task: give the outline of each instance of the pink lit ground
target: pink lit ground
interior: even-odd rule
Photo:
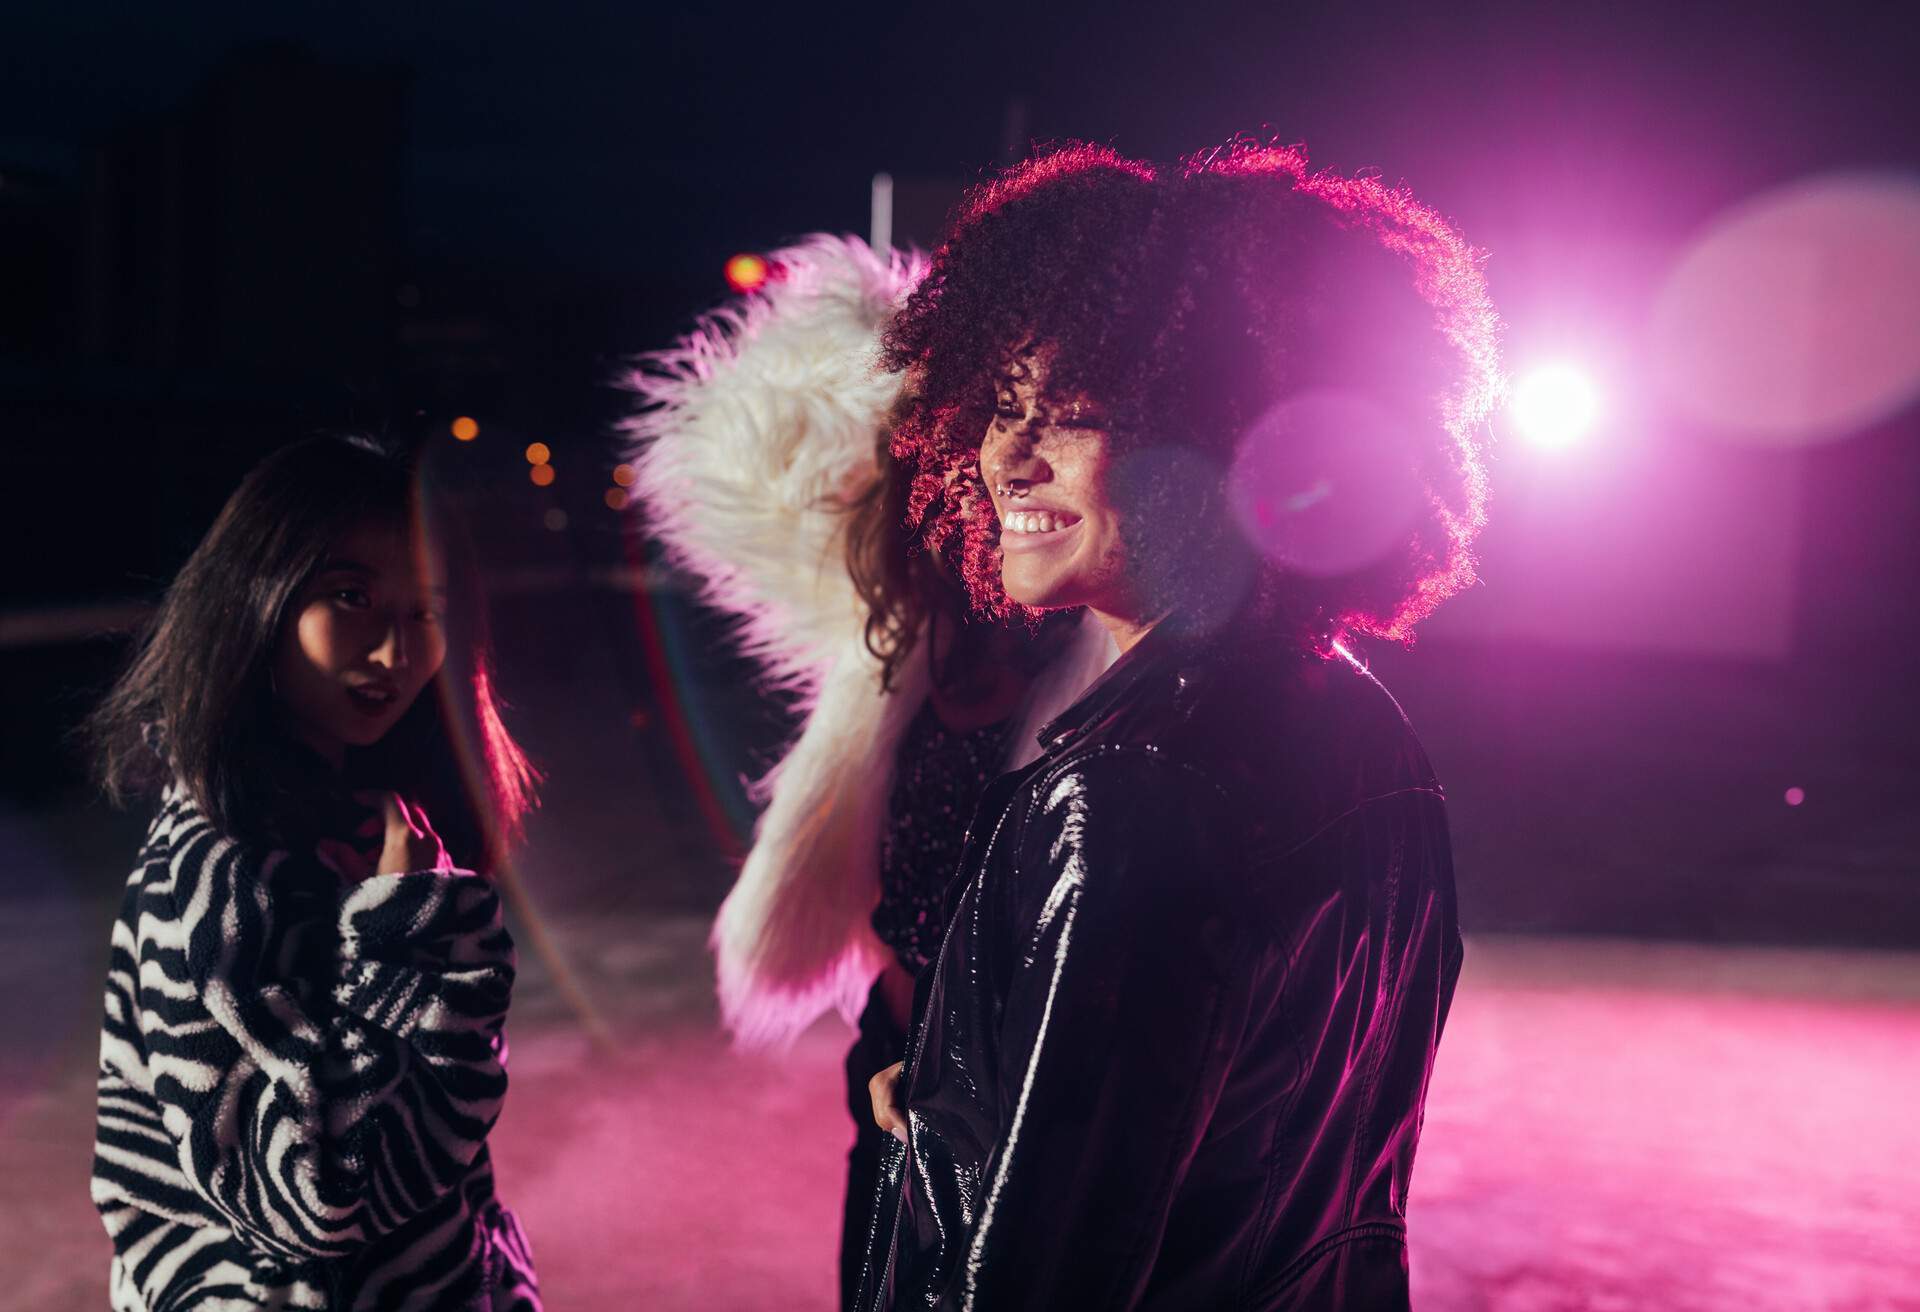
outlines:
[[[1669,1309],[1920,1309],[1920,1115],[1920,958],[1905,955],[1659,946],[1595,940],[1475,939],[1432,1091],[1412,1206],[1416,1302],[1430,1310]],[[698,918],[670,915],[645,926],[601,915],[559,925],[627,1051],[617,1061],[594,1053],[531,962],[516,1010],[513,1093],[496,1144],[504,1190],[531,1228],[554,1309],[807,1310],[832,1306],[840,1156],[846,1134],[837,1082],[843,1035],[835,1023],[816,1027],[785,1060],[733,1056],[713,1037]],[[105,1244],[84,1196],[91,1114],[90,1034],[62,1023],[63,1040],[0,1080],[0,1255],[9,1306],[55,1312],[102,1307]],[[19,906],[3,931],[5,985],[21,984],[37,966],[70,977],[74,914]]]

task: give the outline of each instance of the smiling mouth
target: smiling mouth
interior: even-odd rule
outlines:
[[[1002,535],[1035,536],[1057,532],[1078,524],[1081,518],[1066,512],[1021,510],[1006,512],[1001,518]]]
[[[366,715],[384,714],[396,701],[397,693],[394,689],[377,685],[350,685],[346,691],[356,708]]]

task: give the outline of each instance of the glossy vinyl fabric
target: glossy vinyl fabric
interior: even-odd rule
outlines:
[[[920,978],[919,1040],[902,1084],[911,1142],[889,1161],[864,1274],[862,1306],[874,1309],[1389,1309],[1408,1306],[1404,1212],[1424,1093],[1462,957],[1441,789],[1397,705],[1371,676],[1346,658],[1322,659],[1245,620],[1211,637],[1163,622],[1042,735],[1043,757],[988,788],[968,837],[939,958]]]

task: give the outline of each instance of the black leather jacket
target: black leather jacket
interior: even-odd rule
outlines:
[[[894,1155],[897,1201],[883,1185],[861,1303],[874,1309],[1389,1309],[1408,1305],[1404,1213],[1425,1088],[1461,960],[1447,827],[1439,785],[1396,703],[1365,670],[1346,658],[1321,659],[1252,622],[1207,639],[1163,622],[1042,734],[1043,757],[990,786],[977,812],[950,900],[948,939],[920,983],[918,1043],[902,1083],[911,1147]]]

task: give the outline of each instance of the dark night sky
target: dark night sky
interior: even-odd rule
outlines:
[[[965,178],[999,155],[1009,98],[1024,98],[1031,136],[1086,135],[1162,157],[1268,124],[1337,168],[1375,167],[1414,183],[1494,248],[1517,224],[1615,228],[1659,191],[1658,223],[1687,226],[1732,195],[1819,165],[1914,161],[1915,43],[1897,6],[1427,4],[1290,6],[1242,3],[1145,7],[1116,20],[1084,6],[658,6],[638,4],[70,4],[12,18],[0,63],[0,160],[69,169],[120,121],[176,101],[225,49],[255,39],[296,39],[327,60],[401,65],[413,72],[408,217],[420,249],[524,267],[636,273],[820,227],[864,228],[866,178],[874,171]]]
[[[71,327],[0,359],[1,398],[55,435],[39,450],[43,478],[72,478],[76,450],[140,453],[119,491],[25,506],[27,537],[60,532],[74,543],[29,591],[41,600],[125,592],[127,559],[169,560],[183,550],[243,459],[314,425],[439,424],[470,406],[535,437],[607,444],[621,402],[606,386],[624,355],[658,345],[726,291],[718,273],[727,255],[819,229],[866,231],[869,177],[882,168],[941,197],[1004,157],[1009,138],[1084,136],[1160,159],[1262,128],[1306,144],[1317,164],[1404,179],[1492,253],[1487,270],[1515,347],[1597,325],[1619,336],[1618,310],[1699,225],[1756,191],[1809,173],[1859,167],[1920,170],[1918,43],[1898,6],[1431,4],[1145,5],[1120,17],[1086,6],[521,4],[207,3],[184,7],[81,1],[10,16],[0,54],[0,168],[50,174],[74,199],[63,223],[76,235],[103,212],[88,188],[103,147],[178,109],[235,53],[271,41],[301,47],[328,69],[391,69],[405,75],[394,238],[334,328],[310,330],[304,375],[200,348],[199,395],[253,409],[183,403],[166,349],[102,354]],[[441,327],[484,318],[494,336],[459,359],[423,362],[394,303],[417,280]],[[235,208],[256,244],[248,280],[299,260],[298,226]],[[256,153],[228,163],[263,193],[289,186],[282,159]],[[325,110],[308,141],[357,148]],[[191,505],[167,509],[137,481],[158,478]],[[74,533],[67,522],[88,509],[114,526]],[[201,472],[172,470],[153,452],[182,450]],[[361,365],[328,345],[358,332]],[[500,475],[519,477],[511,442],[499,447]],[[84,280],[53,273],[51,299]],[[166,208],[141,191],[143,224]],[[204,259],[183,277],[219,281]],[[38,258],[0,260],[0,279]],[[243,313],[225,341],[257,331]]]

